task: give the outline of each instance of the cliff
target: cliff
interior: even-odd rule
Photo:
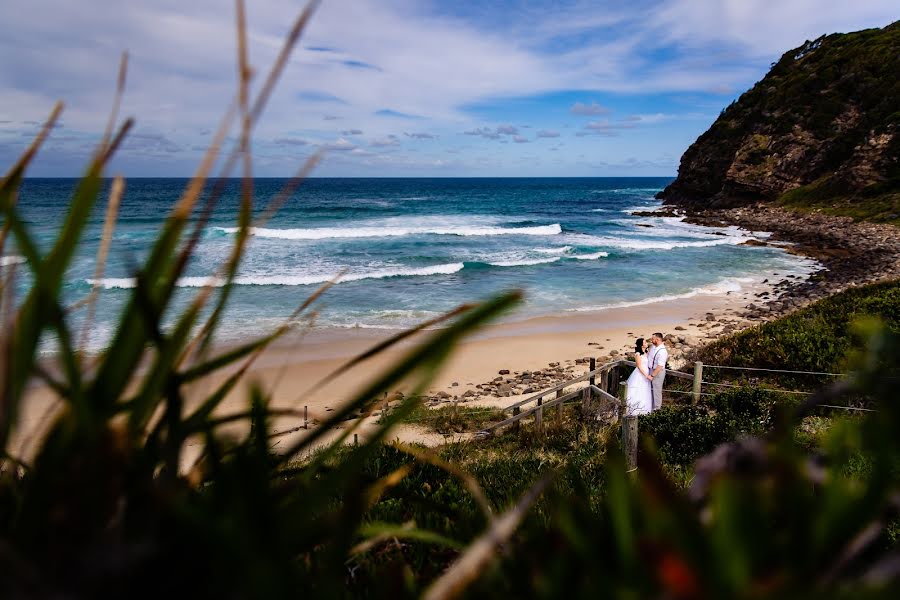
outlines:
[[[658,195],[664,202],[691,208],[716,208],[742,206],[766,201],[802,207],[816,206],[835,213],[876,220],[896,221],[900,214],[900,20],[884,28],[823,36],[784,54],[764,78],[723,111],[711,127],[694,142],[682,156],[677,179]]]

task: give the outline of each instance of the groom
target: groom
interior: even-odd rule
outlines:
[[[652,411],[661,408],[662,402],[662,393],[665,376],[666,363],[668,359],[668,352],[664,343],[663,334],[657,332],[652,335],[651,340],[652,346],[649,351],[648,356],[648,363],[651,377],[652,397]]]

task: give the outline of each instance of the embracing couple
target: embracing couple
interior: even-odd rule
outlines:
[[[661,333],[653,333],[648,344],[643,338],[638,338],[636,342],[634,359],[637,366],[627,381],[626,407],[628,415],[635,415],[646,414],[661,407],[663,386],[668,353]]]

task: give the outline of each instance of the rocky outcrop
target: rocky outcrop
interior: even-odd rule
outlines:
[[[677,179],[658,195],[668,203],[690,208],[713,208],[732,207],[780,199],[790,204],[812,203],[836,196],[851,202],[868,202],[872,197],[900,192],[900,21],[884,28],[824,36],[784,54],[763,79],[724,110],[711,127],[683,154]]]

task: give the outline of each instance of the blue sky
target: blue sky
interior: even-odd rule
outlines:
[[[316,176],[674,176],[681,153],[733,99],[759,79],[782,53],[822,34],[882,26],[900,18],[896,0],[697,0],[438,2],[423,0],[324,0],[298,47],[254,137],[254,173],[263,176],[288,176],[317,148],[326,151]],[[123,111],[138,123],[111,170],[129,176],[190,176],[235,91],[234,4],[223,0],[121,2],[114,0],[6,0],[0,25],[0,161],[8,165],[23,150],[57,98],[67,103],[63,118],[30,174],[36,176],[77,176],[105,126],[121,50],[129,50],[131,60]],[[301,3],[282,0],[248,0],[249,54],[257,73],[265,73]]]

